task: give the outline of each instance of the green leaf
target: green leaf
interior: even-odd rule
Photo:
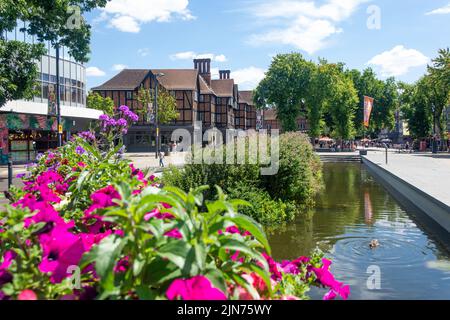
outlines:
[[[182,276],[181,270],[169,260],[165,260],[157,256],[152,262],[145,267],[144,275],[142,279],[144,283],[154,286],[159,286],[164,285],[173,280]]]
[[[220,290],[225,293],[227,292],[227,287],[225,279],[221,271],[217,269],[207,269],[204,275],[206,277],[210,280],[214,287]]]
[[[95,262],[96,273],[100,278],[100,284],[104,291],[109,292],[113,292],[115,288],[114,285],[114,281],[115,277],[113,269],[119,260],[122,250],[127,243],[127,238],[121,238],[115,235],[114,236],[110,236],[102,240],[98,245],[94,246],[90,252],[83,257],[82,261],[82,265],[85,266],[90,263]]]
[[[195,249],[190,245],[182,241],[174,240],[161,247],[158,251],[158,255],[163,258],[167,259],[173,263],[182,270],[183,274],[191,275],[193,273],[198,270],[195,259]]]
[[[147,300],[147,301],[151,300],[155,300],[157,294],[147,286],[143,285],[137,286],[136,291],[136,292],[140,300]]]
[[[251,233],[253,237],[255,237],[264,247],[264,248],[269,256],[271,253],[271,249],[268,241],[266,236],[264,232],[260,226],[256,221],[249,217],[244,215],[239,214],[235,216],[228,219],[235,223],[239,229],[242,229]]]

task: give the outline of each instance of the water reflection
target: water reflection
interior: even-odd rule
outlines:
[[[310,216],[299,216],[295,222],[268,233],[275,259],[290,259],[309,254],[317,247],[323,250],[334,262],[333,270],[338,278],[352,285],[352,299],[450,299],[450,268],[444,268],[450,265],[449,253],[438,245],[434,239],[416,224],[412,216],[405,212],[391,195],[385,191],[361,165],[349,164],[326,164],[324,168],[325,189],[317,198],[317,204]],[[366,283],[369,276],[367,269],[372,265],[379,266],[381,270],[381,290],[368,290]],[[377,239],[381,245],[373,250],[368,246],[372,239]]]

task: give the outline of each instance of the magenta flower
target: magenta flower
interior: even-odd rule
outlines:
[[[300,271],[297,265],[294,263],[290,261],[283,261],[281,265],[281,268],[283,272],[284,273],[296,275],[300,273]]]
[[[2,286],[5,284],[10,283],[13,279],[12,274],[7,271],[7,270],[11,265],[14,260],[17,256],[17,255],[14,251],[8,250],[10,251],[6,251],[3,255],[3,261],[0,265],[0,286]]]
[[[109,186],[107,187],[99,190],[95,192],[91,195],[92,204],[84,213],[89,214],[93,212],[98,209],[102,209],[114,206],[116,206],[116,205],[113,200],[117,199],[120,200],[121,198],[120,194],[117,192],[113,186]]]
[[[197,276],[190,279],[178,279],[172,282],[167,291],[166,294],[169,300],[179,300],[177,299],[186,300],[226,300],[227,298],[223,292],[218,289],[213,287],[210,281],[206,277],[202,276]]]
[[[182,239],[183,237],[182,235],[177,228],[174,229],[165,233],[164,235],[170,238],[178,239]]]
[[[117,273],[122,273],[126,272],[129,268],[130,266],[129,257],[127,256],[121,259],[120,259],[116,266],[114,268],[114,272]]]
[[[18,300],[27,300],[31,301],[34,300],[38,300],[38,298],[35,292],[31,290],[27,289],[28,290],[23,290],[18,296]]]
[[[68,276],[67,272],[68,266],[78,265],[79,261],[86,250],[81,237],[75,235],[62,228],[55,228],[47,235],[42,235],[40,239],[43,252],[43,257],[41,262],[38,267],[41,272],[51,274],[50,279],[51,283],[59,283]]]
[[[170,219],[174,219],[175,218],[172,214],[168,213],[161,213],[159,209],[157,208],[155,208],[155,209],[145,215],[144,218],[145,221],[148,221],[153,218],[160,220]]]
[[[331,261],[326,259],[322,259],[323,265],[321,268],[312,268],[312,270],[315,274],[319,282],[324,286],[330,288],[330,292],[329,292],[324,296],[324,300],[334,299],[337,295],[341,296],[344,300],[348,299],[350,292],[350,287],[336,280],[332,274],[329,270],[330,264],[331,266]]]
[[[43,203],[39,206],[37,206],[39,209],[38,213],[31,217],[24,220],[24,224],[25,228],[29,228],[31,226],[29,225],[45,222],[46,224],[40,232],[39,230],[39,234],[47,233],[51,231],[56,227],[63,229],[68,230],[74,227],[76,225],[73,221],[66,223],[63,218],[59,216],[58,212],[54,210],[52,206],[48,204]]]
[[[269,270],[272,276],[271,276],[274,280],[278,281],[282,279],[282,274],[280,271],[279,264],[273,260],[274,259],[265,253],[263,253],[263,255],[267,262],[269,266]]]

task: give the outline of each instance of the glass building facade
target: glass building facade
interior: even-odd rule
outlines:
[[[29,162],[34,160],[37,154],[57,146],[57,132],[56,118],[47,114],[48,99],[51,93],[56,93],[56,51],[48,41],[45,45],[48,53],[44,55],[36,62],[39,72],[36,89],[36,96],[30,101],[15,101],[0,109],[0,160],[5,159],[4,155],[8,155],[14,162]],[[61,111],[63,115],[62,122],[64,133],[64,139],[69,138],[70,134],[79,131],[95,118],[90,114],[92,110],[86,108],[86,70],[83,64],[76,62],[68,53],[67,48],[61,47],[59,67],[60,79],[60,91]],[[27,25],[23,22],[19,21],[14,31],[1,33],[2,38],[8,41],[21,41],[33,44],[38,42],[33,37],[19,30]],[[68,109],[71,114],[80,114],[75,118],[63,116]],[[31,110],[23,113],[21,106],[27,106],[29,110],[32,103]],[[74,112],[72,108],[84,108],[84,110]]]
[[[62,105],[74,107],[86,107],[86,70],[83,64],[76,62],[68,53],[67,48],[61,47],[60,52],[60,96]],[[54,48],[48,43],[46,43],[47,54],[41,57],[40,61],[37,61],[39,72],[37,94],[33,101],[41,103],[48,103],[49,90],[55,90],[56,86],[56,53]],[[33,44],[36,43],[36,39],[19,30],[27,25],[23,22],[18,22],[17,28],[10,32],[3,32],[3,37],[7,40],[12,40],[21,41]]]

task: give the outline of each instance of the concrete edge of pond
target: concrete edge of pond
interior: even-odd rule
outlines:
[[[374,177],[376,178],[404,205],[415,209],[414,211],[421,215],[419,218],[424,218],[424,222],[429,228],[433,229],[434,232],[447,247],[450,248],[450,241],[449,237],[450,229],[450,207],[402,179],[384,168],[381,167],[364,156],[362,156],[362,160],[363,164]]]

